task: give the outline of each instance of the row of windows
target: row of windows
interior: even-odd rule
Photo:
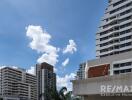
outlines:
[[[103,29],[108,28],[106,27],[112,26],[118,24],[118,23],[117,19],[116,21],[114,21],[108,24],[103,26]]]
[[[132,42],[128,42],[128,43],[121,44],[120,47],[121,48],[125,47],[130,46],[132,45]]]
[[[128,36],[125,37],[121,38],[120,37],[120,41],[129,40],[127,39],[132,39],[132,35]]]
[[[112,14],[118,11],[130,6],[132,6],[132,2],[129,3],[118,8],[111,11],[110,10],[110,14]]]
[[[103,26],[103,30],[104,29],[108,27],[111,26],[122,23],[122,22],[132,19],[132,15],[129,16],[124,18],[123,18],[119,20],[116,20],[108,24]]]
[[[110,44],[117,43],[120,41],[118,40],[113,40],[102,44],[100,44],[100,47],[106,46]]]
[[[125,73],[132,72],[132,69],[126,69],[122,70],[118,70],[114,71],[114,74],[120,74]]]
[[[119,36],[121,34],[118,32],[113,34],[112,34],[108,36],[101,38],[100,37],[100,41],[102,41],[106,40],[110,38]]]
[[[110,17],[111,18],[103,19],[106,20],[106,22],[107,22],[116,18],[127,14],[132,12],[132,8],[129,9],[118,14]]]
[[[119,23],[132,19],[132,15],[129,16],[119,20],[118,23]]]
[[[124,37],[121,37],[123,38],[113,40],[102,44],[100,44],[100,47],[106,46],[111,44],[118,43],[121,41],[132,39],[132,35]]]
[[[114,31],[113,27],[112,29],[110,29],[106,31],[100,33],[100,37],[102,35],[104,35],[113,31]]]
[[[119,28],[121,29],[132,25],[132,22],[125,24],[120,26]]]
[[[101,55],[99,56],[100,58],[110,56],[116,54],[118,54],[127,52],[132,51],[132,47],[131,49],[121,50],[123,51],[117,51],[107,54]]]
[[[127,0],[121,0],[113,4],[113,8],[114,7],[118,5],[123,3],[124,2],[129,1]]]
[[[132,42],[127,42],[129,43],[120,44],[122,45],[117,45],[104,49],[100,50],[100,54],[101,53],[109,51],[116,49],[119,49],[124,47],[131,46],[132,44]]]
[[[124,24],[120,26],[117,26],[113,27],[110,29],[106,31],[100,33],[100,36],[106,34],[110,33],[111,32],[116,31],[123,28],[128,27],[132,25],[132,22],[130,22],[125,24]]]
[[[132,28],[121,32],[120,31],[120,35],[121,35],[132,32]]]
[[[112,67],[117,68],[128,66],[132,66],[132,62],[126,62],[125,63],[113,64],[115,65]]]
[[[120,12],[120,16],[123,16],[124,15],[132,12],[132,9],[129,9],[125,11],[121,13]]]
[[[119,32],[117,32],[108,36],[101,38],[100,37],[100,41],[106,40],[110,38],[119,36],[120,35],[126,34],[132,32],[132,28],[130,29]]]

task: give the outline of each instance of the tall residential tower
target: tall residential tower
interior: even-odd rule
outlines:
[[[73,83],[73,93],[76,95],[83,96],[85,100],[89,100],[87,99],[94,100],[128,100],[132,99],[132,94],[131,96],[121,97],[123,96],[121,91],[116,92],[120,94],[120,96],[116,97],[114,93],[115,91],[109,93],[114,95],[110,97],[102,97],[101,87],[102,85],[104,86],[111,85],[111,87],[115,85],[126,86],[132,85],[132,79],[131,81],[132,75],[132,0],[108,0],[108,5],[105,11],[104,17],[102,18],[101,23],[99,27],[99,29],[96,35],[96,59],[87,61],[86,63],[87,65],[85,69],[85,78],[82,79],[84,80],[74,80]],[[126,96],[127,95],[132,92],[128,91],[130,92],[123,92]]]
[[[45,63],[37,64],[36,67],[37,83],[37,86],[38,84],[37,89],[38,99],[36,100],[51,100],[50,95],[50,91],[52,91],[56,90],[56,75],[53,70],[53,66],[49,64],[44,62]]]
[[[101,21],[101,23],[99,27],[99,29],[96,35],[96,54],[97,58],[107,57],[108,56],[124,53],[130,51],[132,51],[132,0],[109,0],[109,3],[107,8],[105,12],[105,14]]]

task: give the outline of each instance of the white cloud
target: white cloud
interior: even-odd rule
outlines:
[[[12,68],[17,69],[19,68],[16,66],[11,66]]]
[[[36,67],[32,66],[30,68],[25,71],[28,73],[33,75],[37,74],[35,72],[35,68]],[[14,68],[15,69],[19,69],[19,67],[15,66],[0,66],[0,69],[7,67]],[[57,72],[57,70],[54,66],[54,71]],[[21,69],[21,68],[20,67],[20,69]]]
[[[29,45],[32,49],[37,51],[38,53],[42,53],[42,56],[39,57],[37,61],[39,63],[46,62],[52,65],[55,65],[58,61],[59,54],[58,56],[58,54],[59,48],[53,47],[55,46],[48,44],[50,43],[51,35],[44,30],[43,30],[41,26],[36,26],[30,25],[26,28],[27,30],[26,34],[31,40],[31,41]]]
[[[58,70],[55,66],[54,69],[55,74]]]
[[[32,48],[32,49],[37,51],[38,53],[42,53],[42,55],[38,58],[37,62],[39,63],[46,62],[50,64],[55,65],[58,61],[58,56],[59,58],[58,51],[59,53],[59,48],[56,47],[50,44],[49,44],[52,37],[51,36],[51,35],[44,30],[43,30],[41,26],[36,26],[30,25],[26,28],[27,32],[26,30],[26,36],[30,38],[31,40],[31,42],[29,44],[30,48]],[[57,75],[57,84],[58,88],[60,88],[64,86],[65,86],[69,89],[67,90],[72,90],[72,83],[69,81],[72,80],[75,78],[75,74],[73,73],[69,74],[68,74],[63,77],[61,77]],[[69,40],[69,44],[67,46],[64,50],[63,52],[64,54],[67,53],[71,53],[71,54],[77,51],[76,44],[74,41],[75,40]],[[35,74],[35,69],[32,65],[26,72],[30,73],[31,74]],[[66,66],[69,62],[69,58],[68,58],[61,64],[64,66]],[[1,66],[0,69],[5,67],[6,66]],[[54,68],[55,71],[58,71],[56,70],[58,69]],[[12,67],[15,68],[19,68],[17,67]]]
[[[35,68],[36,67],[32,66],[30,68],[26,70],[27,73],[35,75]]]
[[[63,54],[70,53],[72,54],[77,51],[77,46],[75,42],[73,41],[75,40],[69,40],[69,43],[65,49],[64,47]]]
[[[7,67],[5,66],[0,66],[0,69]]]
[[[20,67],[14,66],[9,66],[3,65],[5,66],[0,66],[0,69],[7,67],[12,67],[10,68],[18,69]]]
[[[69,62],[69,58],[67,58],[67,60],[66,58],[64,62],[62,62],[62,66],[65,67]]]
[[[46,53],[42,54],[41,58],[40,56],[39,59],[36,61],[41,63],[42,62],[46,62],[50,64],[55,65],[58,61],[57,57],[58,59],[58,55],[54,52],[52,52],[48,54]]]
[[[57,76],[57,85],[58,89],[59,89],[64,86],[68,88],[66,89],[70,90],[68,91],[72,90],[72,84],[73,83],[69,82],[75,78],[75,74],[74,73],[70,73],[72,74],[66,75],[63,77]]]
[[[15,66],[9,66],[3,65],[5,66],[0,66],[0,69],[7,67],[9,67],[15,69],[19,69],[19,67]]]
[[[35,67],[31,66],[30,68],[26,70],[27,73],[35,75]],[[16,66],[0,66],[0,69],[7,67],[9,67],[15,69],[22,69]]]

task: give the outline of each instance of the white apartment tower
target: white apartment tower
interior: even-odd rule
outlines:
[[[110,92],[107,94],[114,94],[113,96],[109,96],[105,95],[106,96],[101,96],[101,87],[99,87],[103,85],[106,86],[110,85],[113,86],[117,85],[120,86],[127,86],[131,85],[132,81],[131,82],[132,70],[132,0],[108,0],[108,5],[105,11],[104,17],[102,18],[101,23],[99,27],[99,29],[96,35],[96,59],[91,60],[87,61],[87,65],[85,69],[86,74],[85,75],[85,79],[81,80],[76,80],[72,81],[73,83],[73,93],[74,95],[78,95],[84,97],[84,100],[130,100],[132,99],[132,95],[130,96],[124,96],[122,95],[118,96],[114,95],[117,93],[122,94],[119,90],[119,92]],[[130,92],[123,92],[123,93],[127,94],[132,93]]]
[[[99,58],[105,57],[118,54],[124,53],[130,51],[132,51],[132,0],[109,0],[108,6],[106,10],[104,16],[101,21],[101,26],[100,24],[99,29],[96,35],[96,57]]]
[[[104,17],[102,18],[101,23],[98,30],[96,34],[96,58],[98,59],[88,61],[87,64],[88,64],[88,68],[90,67],[100,65],[109,64],[109,70],[108,74],[110,75],[119,74],[123,73],[132,72],[132,58],[130,55],[132,52],[132,0],[108,0],[108,5],[105,11]],[[94,64],[92,64],[92,66],[90,66],[91,62],[93,62],[94,60]],[[87,76],[86,74],[85,76]],[[118,59],[115,59],[116,58]]]

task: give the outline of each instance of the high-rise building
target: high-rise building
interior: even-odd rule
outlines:
[[[26,73],[26,71],[22,69],[16,68],[6,67],[1,69],[0,70],[0,97],[1,97],[5,100],[36,100],[37,98],[37,91],[36,80],[36,76],[34,75],[32,75],[28,73]]]
[[[36,67],[37,83],[38,86],[37,87],[38,100],[52,100],[50,98],[50,94],[51,92],[49,91],[53,91],[56,90],[56,74],[54,73],[53,66],[49,64],[44,62],[45,63],[37,64]]]
[[[110,75],[119,74],[123,73],[132,72],[132,66],[131,68],[132,62],[132,58],[127,56],[126,58],[123,57],[124,54],[125,56],[130,54],[132,50],[132,0],[109,0],[108,7],[106,8],[104,16],[101,21],[101,25],[99,26],[99,30],[96,35],[96,54],[97,58],[101,58],[105,57],[106,59],[111,58],[111,62],[109,62],[110,66]],[[118,56],[118,59],[114,61],[113,59],[117,56],[113,56],[111,55],[116,55]],[[121,58],[124,58],[124,59],[121,60]],[[123,69],[120,68],[123,67]],[[130,53],[127,53],[128,52]]]
[[[131,68],[132,62],[132,58],[128,56],[132,51],[132,0],[108,0],[108,5],[105,11],[104,17],[102,18],[101,23],[99,27],[99,29],[96,35],[96,55],[97,59],[93,60],[89,60],[86,65],[90,65],[92,61],[97,67],[99,63],[101,65],[107,64],[111,65],[110,66],[108,70],[109,74],[108,72],[109,75],[119,74],[123,73],[132,72],[132,66]],[[92,64],[94,66],[86,66],[88,67],[96,67]],[[116,60],[113,58],[117,58]],[[123,69],[120,68],[123,67]],[[104,70],[103,68],[102,71]]]
[[[84,79],[85,77],[85,73],[86,63],[81,63],[78,70],[76,74],[76,79]]]
[[[121,96],[115,97],[115,95],[112,97],[103,97],[99,94],[101,94],[101,85],[119,85],[123,87],[124,85],[128,86],[132,83],[131,79],[132,73],[132,0],[108,0],[108,5],[105,11],[104,17],[103,17],[101,21],[101,26],[100,24],[99,29],[96,35],[96,59],[90,60],[86,62],[87,65],[85,69],[85,79],[81,80],[74,80],[73,83],[73,93],[80,96],[84,97],[84,100],[89,100],[87,99],[94,100],[119,100],[117,99],[124,100],[128,100],[132,99],[132,96],[128,97],[121,97],[124,96],[120,94],[121,92],[122,91],[118,92]],[[128,93],[130,92],[126,92],[124,93]]]
[[[105,10],[105,14],[101,21],[101,26],[100,24],[99,29],[96,35],[96,54],[97,58],[100,58],[109,56],[117,54],[124,53],[130,51],[132,51],[132,0],[109,0],[109,3],[107,9]]]
[[[0,98],[2,95],[2,80],[1,69],[0,70]]]

